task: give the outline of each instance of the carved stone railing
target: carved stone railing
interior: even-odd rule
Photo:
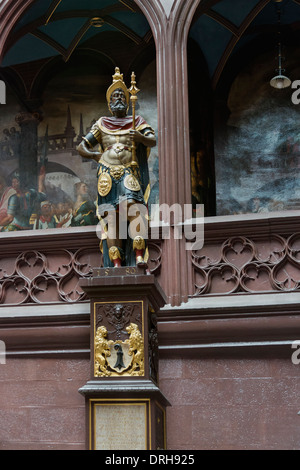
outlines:
[[[0,234],[0,316],[1,314],[1,306],[12,306],[32,304],[75,303],[86,301],[86,296],[79,284],[79,279],[91,277],[93,269],[102,266],[102,258],[99,248],[99,241],[94,227],[87,227],[83,228],[42,230],[37,233],[29,232],[18,232],[7,234]],[[161,247],[159,241],[153,242],[149,241],[150,260],[149,265],[151,273],[159,276],[161,261]]]
[[[58,250],[54,253],[47,250],[31,250],[22,252],[14,259],[2,255],[1,260],[3,266],[0,270],[0,300],[1,304],[16,305],[28,303],[71,302],[78,302],[84,300],[84,294],[79,285],[79,278],[90,276],[90,258],[92,254],[91,250],[79,249],[75,251],[67,250]]]
[[[204,247],[200,250],[192,252],[192,262],[194,270],[194,296],[221,295],[247,293],[291,292],[300,291],[300,224],[298,211],[292,212],[248,215],[212,218],[206,220],[205,227],[205,238]]]
[[[191,261],[193,268],[193,298],[247,294],[300,292],[300,212],[294,212],[243,215],[209,218],[205,219],[205,236],[204,245],[201,250],[191,252]],[[79,285],[79,279],[90,277],[94,268],[101,267],[101,255],[99,249],[99,241],[94,227],[54,229],[29,232],[0,233],[0,316],[2,306],[57,304],[74,304],[88,301]],[[148,241],[150,256],[150,272],[156,275],[163,288],[167,281],[172,286],[173,272],[172,259],[165,260],[162,238]],[[162,262],[167,268],[161,273]]]

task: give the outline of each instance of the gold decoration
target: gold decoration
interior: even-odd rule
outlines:
[[[129,92],[123,80],[123,74],[120,73],[120,70],[117,66],[115,69],[115,73],[113,76],[113,81],[112,85],[108,88],[106,96],[109,109],[112,113],[110,106],[111,96],[114,91],[119,88],[120,88],[124,91],[128,108],[129,108],[130,97]]]
[[[100,159],[99,163],[101,164],[100,171],[99,169],[98,175],[102,172],[106,171],[105,170],[105,169],[101,167],[103,167],[108,168],[112,170],[116,168],[119,168],[124,170],[127,166],[122,164],[122,165],[111,164],[102,159]]]
[[[111,261],[118,259],[121,259],[121,255],[119,249],[115,246],[114,246],[109,249],[109,257]]]
[[[142,254],[145,250],[145,241],[143,237],[140,236],[136,236],[133,242],[133,250],[136,251],[136,264],[139,265],[144,265],[146,264],[146,260],[142,255]]]
[[[124,186],[128,189],[134,191],[139,191],[141,188],[140,184],[134,175],[130,174],[126,176],[124,182]]]
[[[107,340],[107,330],[104,326],[100,326],[97,330],[95,338],[94,349],[95,353],[94,370],[95,376],[99,377],[104,376],[109,376],[112,374],[107,369],[107,357],[111,354],[109,346],[111,342]]]
[[[96,126],[94,125],[90,131],[90,132],[95,138],[99,143],[101,140],[101,133],[100,129]]]
[[[135,237],[135,238],[133,242],[133,249],[136,250],[145,250],[145,241],[143,237],[139,236]]]
[[[150,182],[147,186],[146,190],[144,194],[144,199],[146,204],[147,204],[149,199],[151,190],[150,184]]]
[[[117,156],[124,151],[124,150],[126,146],[122,144],[118,143],[116,143],[112,145],[111,148],[117,155]]]
[[[132,108],[133,124],[132,129],[136,131],[136,116],[135,112],[136,108],[136,104],[138,100],[137,95],[140,90],[136,87],[136,77],[134,73],[135,72],[132,72],[131,81],[131,87],[129,90],[131,97],[130,99],[132,104]],[[131,165],[136,166],[138,166],[138,163],[136,155],[136,145],[134,141],[132,144],[132,160]]]
[[[101,196],[104,197],[108,195],[112,187],[112,180],[109,174],[105,172],[103,172],[100,176],[98,180],[98,191]]]
[[[149,251],[148,246],[145,251],[144,260],[145,263],[148,263],[149,259]]]
[[[132,368],[130,375],[137,376],[144,376],[144,343],[142,335],[139,330],[138,326],[132,322],[126,329],[130,336],[126,341],[130,346],[129,351],[129,355],[133,356]]]
[[[108,333],[106,327],[102,326],[98,328],[95,336],[94,349],[94,377],[129,376],[144,376],[144,341],[137,325],[132,322],[126,329],[130,337],[125,341],[116,340],[115,342],[107,339],[107,335]]]
[[[122,165],[113,165],[115,166],[111,166],[110,173],[113,178],[117,180],[121,179],[124,174],[125,167]]]
[[[99,28],[103,26],[105,22],[104,21],[101,17],[92,17],[94,18],[90,19],[90,25],[94,27]]]

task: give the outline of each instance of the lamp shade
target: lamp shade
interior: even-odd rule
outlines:
[[[277,89],[283,89],[289,87],[291,84],[291,80],[287,77],[283,75],[277,75],[271,79],[270,84],[271,86]]]

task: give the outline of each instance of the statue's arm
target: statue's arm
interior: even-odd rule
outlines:
[[[103,154],[99,151],[92,150],[96,145],[100,143],[101,138],[100,131],[97,127],[93,127],[89,133],[85,136],[81,142],[76,148],[76,149],[80,155],[84,158],[96,160],[94,161],[99,162],[100,159],[102,155]]]
[[[92,159],[96,161],[97,162],[99,162],[100,158],[101,158],[102,154],[101,152],[92,150],[90,149],[84,139],[83,141],[76,147],[76,149],[80,155],[81,156],[84,158]]]
[[[144,133],[141,132],[137,130],[130,130],[130,135],[131,141],[136,143],[140,143],[148,147],[152,148],[156,146],[156,138],[155,134],[151,131],[149,131],[149,130]]]

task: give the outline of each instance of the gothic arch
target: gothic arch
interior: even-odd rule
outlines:
[[[2,19],[0,25],[0,64],[2,60],[5,53],[7,40],[11,31],[25,11],[33,4],[35,0],[4,0],[0,8],[0,16]]]

